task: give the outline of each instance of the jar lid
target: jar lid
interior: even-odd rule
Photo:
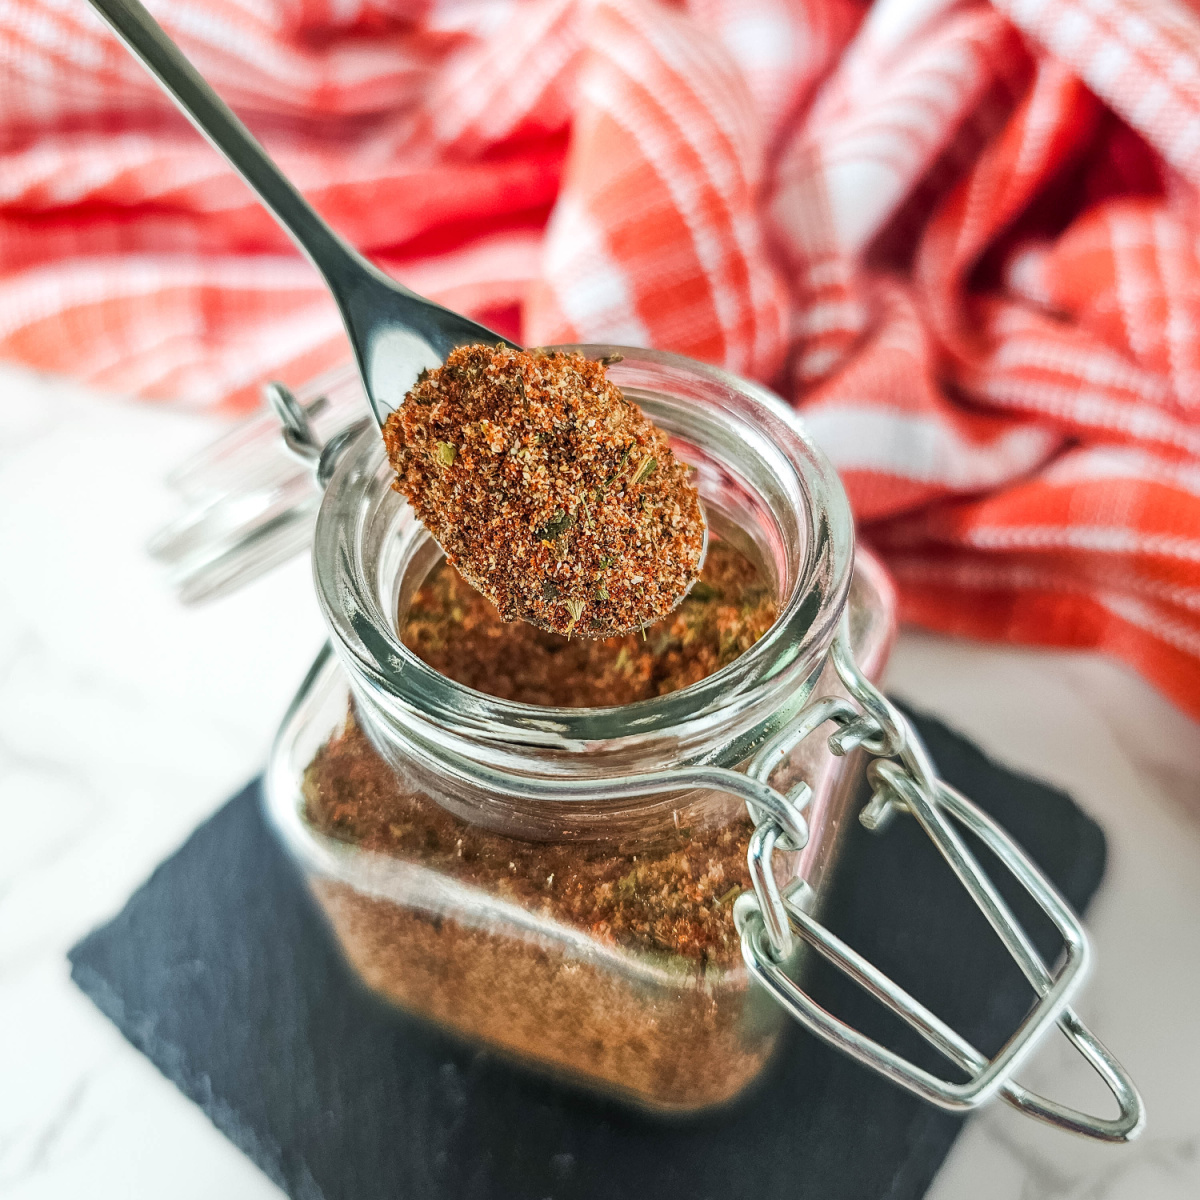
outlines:
[[[309,548],[321,495],[312,464],[288,450],[277,415],[268,407],[243,420],[171,472],[166,482],[182,501],[182,513],[152,536],[146,548],[151,556],[166,567],[170,583],[184,603],[198,603],[227,595]],[[349,362],[295,389],[294,398],[309,420],[317,445],[326,443],[361,418],[365,402],[359,374]],[[292,396],[281,384],[268,384],[263,393],[276,389]]]

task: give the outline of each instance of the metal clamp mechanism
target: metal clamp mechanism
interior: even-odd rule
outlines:
[[[362,418],[335,433],[327,442],[320,442],[311,423],[323,401],[322,397],[307,407],[303,406],[289,389],[277,382],[271,382],[264,387],[263,394],[281,423],[283,443],[294,457],[312,466],[318,487],[323,491],[332,476],[342,450],[370,424],[370,418]]]
[[[938,777],[927,751],[907,719],[861,674],[850,652],[845,622],[832,648],[832,661],[853,702],[836,696],[815,700],[755,755],[748,774],[763,784],[796,746],[828,720],[838,726],[827,741],[836,755],[861,747],[875,757],[867,772],[874,793],[859,818],[868,829],[881,832],[898,812],[914,816],[961,881],[1037,993],[1036,1003],[1001,1051],[991,1060],[808,913],[811,891],[801,879],[780,890],[773,867],[774,850],[791,848],[787,835],[772,815],[751,812],[757,824],[747,853],[754,890],[739,897],[734,910],[747,969],[805,1028],[880,1074],[935,1105],[953,1111],[971,1110],[998,1094],[1022,1112],[1053,1125],[1104,1141],[1129,1141],[1141,1131],[1145,1118],[1143,1103],[1129,1076],[1068,1006],[1087,973],[1092,951],[1084,928],[1059,893],[1018,846],[983,811]],[[817,1004],[786,972],[783,965],[799,937],[890,1009],[970,1077],[957,1083],[932,1074],[851,1027]],[[1012,1078],[1055,1023],[1102,1078],[1118,1101],[1119,1114],[1114,1120],[1091,1116],[1022,1089]],[[1064,941],[1063,963],[1055,973],[1046,964],[966,845],[956,825],[981,840],[1051,919]],[[807,801],[800,784],[787,797],[801,811]]]

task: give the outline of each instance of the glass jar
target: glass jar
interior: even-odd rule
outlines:
[[[368,429],[344,451],[325,490],[314,539],[314,578],[334,649],[315,668],[281,730],[268,773],[269,807],[276,827],[301,865],[350,962],[370,986],[409,1010],[528,1062],[655,1109],[697,1110],[728,1101],[761,1073],[777,1041],[785,1014],[754,987],[739,953],[723,961],[624,945],[610,930],[600,937],[532,904],[411,857],[404,860],[330,837],[307,819],[306,771],[323,744],[344,728],[350,701],[361,727],[407,793],[427,798],[470,825],[498,835],[493,850],[502,855],[508,839],[578,845],[581,855],[613,854],[631,863],[691,831],[740,824],[749,837],[744,798],[713,786],[672,786],[669,773],[685,768],[736,770],[801,711],[818,685],[838,687],[827,653],[843,611],[850,614],[855,652],[873,678],[882,671],[894,634],[894,601],[887,577],[868,554],[854,562],[851,516],[838,478],[779,400],[763,389],[667,355],[624,349],[609,374],[671,436],[676,455],[694,465],[713,539],[729,541],[754,561],[778,600],[779,618],[754,646],[712,677],[669,695],[615,708],[546,708],[504,701],[466,688],[433,671],[400,641],[398,629],[416,590],[442,555],[396,490],[377,433]],[[780,884],[801,875],[821,896],[860,771],[813,740],[793,749],[781,771],[808,783],[810,823],[820,831],[779,870]],[[732,902],[726,899],[724,918],[733,934]]]
[[[998,1096],[1029,1116],[1100,1140],[1128,1141],[1142,1129],[1145,1111],[1130,1078],[1069,1007],[1089,967],[1090,945],[1080,922],[1037,868],[984,812],[941,780],[913,728],[876,686],[894,636],[894,600],[884,572],[855,542],[847,500],[832,467],[806,437],[797,416],[766,389],[669,354],[607,346],[575,348],[592,357],[625,356],[608,372],[671,437],[677,455],[694,466],[712,533],[748,555],[775,593],[780,615],[763,637],[724,669],[675,693],[615,708],[546,708],[501,701],[439,675],[404,646],[398,632],[416,590],[442,556],[391,483],[377,432],[354,420],[362,394],[350,369],[324,378],[298,400],[277,384],[267,386],[288,446],[306,465],[286,460],[262,417],[231,433],[174,480],[192,510],[155,540],[154,551],[191,598],[227,591],[291,553],[312,528],[315,587],[331,637],[292,705],[273,748],[265,784],[270,819],[307,878],[349,960],[368,985],[412,1011],[532,1065],[656,1110],[697,1111],[730,1100],[764,1069],[786,1016],[889,1080],[947,1111],[966,1111]],[[1036,1001],[1000,1052],[989,1059],[824,927],[820,916],[865,768],[871,795],[858,820],[875,831],[903,812],[920,823],[1030,982]],[[691,895],[726,941],[701,955],[685,938],[633,939],[629,929],[564,917],[568,909],[507,885],[504,869],[545,861],[630,866],[616,887],[644,888],[652,864],[706,839],[744,851],[747,888]],[[314,818],[315,761],[349,731],[348,716],[392,796],[437,814],[442,833],[400,856],[331,836]],[[899,1056],[815,1004],[803,985],[816,955],[859,983],[959,1069],[949,1080]],[[1097,1118],[1028,1092],[1013,1076],[1057,1026],[1117,1097],[1118,1116]],[[1058,965],[1045,964],[963,839],[964,830],[983,843],[1058,929],[1064,949]],[[488,871],[465,870],[439,842],[448,822],[476,847]]]

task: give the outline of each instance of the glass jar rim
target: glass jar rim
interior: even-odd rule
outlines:
[[[366,689],[398,718],[468,731],[473,737],[498,742],[581,749],[627,739],[681,731],[697,720],[713,721],[783,697],[821,666],[846,599],[853,563],[853,523],[846,494],[831,463],[811,440],[796,413],[769,389],[718,368],[673,353],[609,345],[567,345],[551,348],[596,358],[622,356],[609,373],[642,404],[650,394],[674,399],[703,398],[732,427],[725,449],[750,456],[773,470],[783,497],[791,497],[805,542],[803,556],[773,625],[751,648],[712,675],[678,691],[620,706],[589,708],[554,708],[501,699],[473,690],[434,671],[402,643],[377,587],[378,558],[368,544],[377,531],[371,491],[390,479],[377,430],[370,428],[349,444],[330,478],[318,514],[313,545],[314,579],[322,611],[357,695]],[[639,388],[628,381],[646,376],[655,380],[655,388]]]

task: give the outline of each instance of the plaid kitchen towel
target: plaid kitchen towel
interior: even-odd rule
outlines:
[[[864,535],[891,563],[908,619],[973,636],[1108,650],[1143,672],[1190,712],[1200,713],[1200,13],[1185,0],[419,0],[153,0],[151,8],[335,226],[408,285],[528,342],[615,341],[674,349],[773,383],[794,401],[846,480]],[[184,124],[82,0],[0,0],[0,355],[116,390],[210,406],[246,407],[264,376],[296,381],[347,355],[336,312],[312,273],[219,158]]]

